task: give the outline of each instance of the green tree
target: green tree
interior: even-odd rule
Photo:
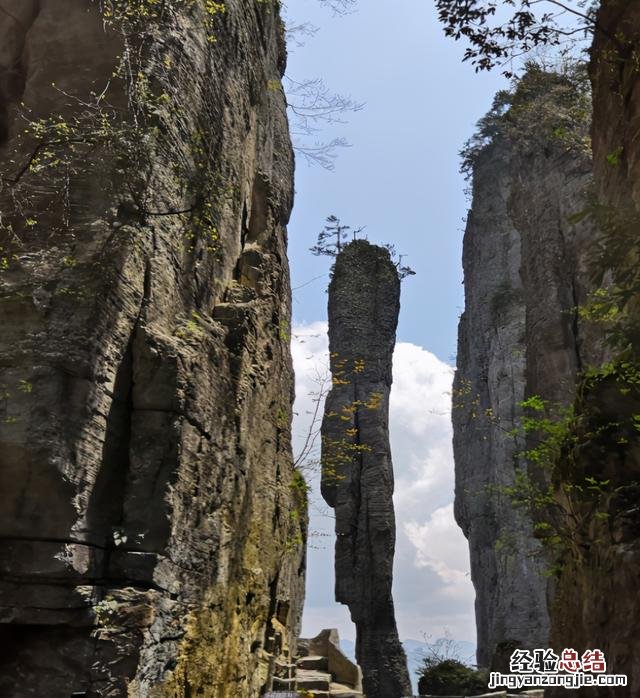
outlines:
[[[357,239],[357,235],[365,228],[362,227],[352,230],[351,226],[346,225],[342,225],[341,220],[334,215],[331,215],[327,217],[325,226],[318,236],[317,243],[310,250],[314,255],[319,256],[323,255],[335,257],[340,253],[345,245],[349,235],[349,231],[352,231],[353,240]]]
[[[493,0],[435,0],[436,8],[446,34],[456,40],[465,39],[468,43],[463,60],[470,61],[478,71],[491,69],[496,66],[503,66],[511,60],[542,46],[557,46],[580,37],[590,34],[599,29],[596,16],[599,3],[594,0],[504,0],[500,2]],[[511,70],[505,70],[505,74],[512,76]]]
[[[459,658],[455,641],[448,636],[432,644],[428,644],[422,662],[422,666],[416,671],[419,679],[418,688],[420,695],[444,696],[476,694],[486,692],[488,684],[488,675],[486,671],[478,670],[463,663]]]

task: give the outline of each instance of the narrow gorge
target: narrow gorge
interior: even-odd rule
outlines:
[[[470,543],[478,629],[478,663],[508,671],[510,653],[517,648],[547,647],[549,639],[547,595],[549,561],[539,540],[546,530],[541,521],[534,521],[526,502],[518,501],[529,475],[527,454],[531,439],[521,426],[530,413],[525,400],[533,395],[562,411],[575,399],[578,374],[584,366],[598,362],[603,352],[594,334],[581,322],[578,305],[586,304],[590,286],[587,268],[588,243],[596,233],[592,221],[569,222],[587,207],[592,190],[591,160],[583,147],[589,131],[586,78],[578,67],[576,74],[563,76],[532,67],[507,99],[506,114],[498,104],[480,126],[481,131],[467,149],[468,166],[473,170],[473,199],[465,235],[463,257],[466,303],[459,329],[458,366],[453,393],[454,449],[456,464],[456,517]],[[564,115],[570,130],[563,138],[554,137],[552,131]],[[582,107],[583,121],[571,122],[572,114]]]
[[[413,681],[428,698],[484,692],[491,672],[512,673],[515,651],[603,651],[608,674],[625,675],[626,687],[583,687],[575,694],[589,698],[634,698],[640,695],[640,603],[636,590],[640,557],[640,1],[601,0],[411,0],[393,5],[345,0],[313,0],[314,10],[345,23],[333,35],[317,76],[299,74],[286,66],[317,33],[311,10],[275,0],[0,0],[0,698],[411,698]],[[466,69],[503,71],[502,88],[460,155],[471,193],[462,250],[453,228],[465,208],[453,147],[487,104],[448,70],[453,38]],[[320,357],[330,388],[296,396],[292,351],[302,327],[301,367]],[[464,306],[457,329],[457,356],[444,360],[455,339],[460,251],[464,273]],[[310,249],[320,218],[330,209],[367,223],[352,229],[333,214]],[[323,73],[349,77],[364,97],[328,87]],[[300,457],[294,457],[295,428],[311,414]],[[419,270],[400,306],[401,279],[415,274],[395,248]],[[347,115],[369,109],[378,119],[347,126]],[[345,178],[333,180],[337,153],[344,153]],[[295,193],[309,217],[291,220]],[[461,653],[477,631],[476,660]],[[299,164],[311,162],[322,171],[304,178]],[[405,390],[394,412],[391,383]],[[545,698],[566,696],[566,689],[549,688]],[[376,244],[392,230],[393,244]],[[313,530],[322,516],[331,528]]]

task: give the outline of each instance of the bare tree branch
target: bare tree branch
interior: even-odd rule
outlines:
[[[336,15],[344,15],[352,13],[355,9],[357,4],[357,0],[319,0],[320,4],[328,8]]]

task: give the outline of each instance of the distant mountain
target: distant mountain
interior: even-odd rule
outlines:
[[[475,665],[476,643],[464,641],[458,641],[445,638],[440,638],[431,643],[409,639],[402,641],[407,657],[409,670],[414,692],[417,693],[417,673],[429,649],[442,655],[446,647],[446,658],[457,659],[467,665]],[[341,647],[344,653],[355,662],[355,642],[351,640],[341,639]]]

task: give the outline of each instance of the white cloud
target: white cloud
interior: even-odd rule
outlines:
[[[431,568],[444,583],[443,595],[458,598],[465,599],[470,592],[468,575],[469,563],[468,545],[454,519],[453,504],[449,504],[434,511],[427,522],[422,525],[414,521],[404,523],[405,533],[417,551],[415,563],[418,568]]]
[[[401,638],[422,637],[425,633],[438,637],[447,629],[459,640],[473,640],[475,636],[473,613],[474,592],[470,581],[467,543],[453,518],[454,467],[451,442],[450,397],[453,369],[430,352],[414,344],[399,342],[394,353],[393,378],[390,405],[390,433],[396,482],[394,499],[397,523],[397,535],[394,594]],[[294,451],[299,452],[306,440],[315,406],[313,393],[318,392],[317,375],[326,375],[328,368],[328,346],[325,321],[293,327],[292,351],[296,373],[296,417],[294,421]],[[314,635],[323,627],[336,625],[344,638],[353,638],[354,632],[346,611],[333,603],[333,538],[322,536],[312,538],[309,552],[307,601],[303,623],[303,635]],[[311,529],[325,534],[333,532],[333,521],[319,494],[317,469],[308,472],[314,490]]]

